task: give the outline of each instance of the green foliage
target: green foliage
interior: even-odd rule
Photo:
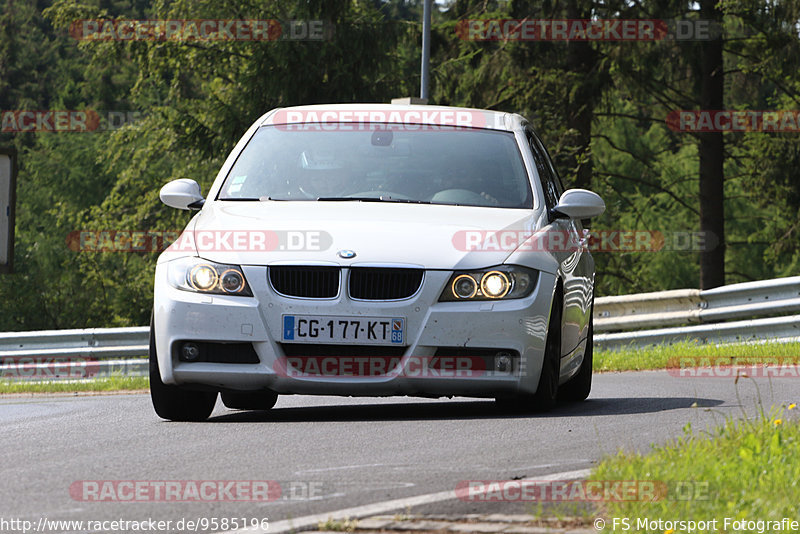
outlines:
[[[391,68],[396,25],[388,24],[383,13],[367,1],[267,2],[249,5],[237,1],[173,2],[132,3],[116,2],[107,10],[95,3],[61,0],[41,14],[32,8],[6,14],[15,17],[8,25],[24,26],[34,20],[43,28],[39,41],[21,43],[32,59],[40,47],[48,66],[41,69],[66,83],[52,83],[55,94],[37,94],[32,102],[12,93],[6,108],[130,110],[140,111],[146,118],[117,130],[77,134],[18,133],[14,144],[31,146],[21,152],[18,195],[17,274],[0,279],[0,296],[5,306],[0,318],[0,330],[133,325],[146,323],[152,303],[154,252],[75,252],[66,246],[70,232],[111,230],[180,231],[188,221],[187,214],[165,208],[158,200],[158,189],[172,178],[192,177],[207,191],[226,155],[253,120],[273,107],[307,103],[387,100],[399,82]],[[202,18],[227,19],[320,19],[333,28],[333,38],[321,41],[215,42],[202,43],[166,42],[71,41],[66,32],[75,19],[145,17],[162,19]],[[62,63],[48,51],[61,47],[73,54]],[[11,67],[21,68],[27,64],[18,59]]]

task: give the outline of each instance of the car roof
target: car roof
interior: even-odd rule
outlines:
[[[472,108],[410,104],[373,104],[325,104],[279,108],[274,109],[262,116],[257,122],[260,126],[267,125],[317,123],[381,123],[422,124],[436,126],[455,126],[510,131],[521,129],[528,121],[520,115],[505,112]]]

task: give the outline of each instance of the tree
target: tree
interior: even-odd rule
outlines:
[[[700,289],[711,289],[725,284],[725,258],[726,242],[725,238],[724,183],[725,178],[724,165],[725,156],[723,136],[722,132],[699,133],[699,177],[700,231],[713,237],[717,245],[701,251],[700,282]],[[701,110],[724,110],[724,89],[725,69],[723,59],[723,46],[722,35],[701,43],[701,55],[699,71],[697,75],[699,87],[699,101]],[[719,0],[700,0],[700,18],[722,26],[722,13],[717,5]]]

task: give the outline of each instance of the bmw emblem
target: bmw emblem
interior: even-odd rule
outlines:
[[[356,254],[353,250],[349,250],[346,249],[338,251],[338,256],[344,259],[350,259],[355,257],[357,255]]]

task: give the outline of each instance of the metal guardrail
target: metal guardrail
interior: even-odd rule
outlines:
[[[18,379],[40,380],[57,379],[78,379],[109,376],[116,374],[128,376],[146,376],[148,369],[146,357],[149,349],[149,327],[60,330],[0,333],[0,379]]]
[[[690,289],[596,298],[594,312],[595,346],[605,348],[636,347],[689,340],[701,343],[731,343],[769,340],[786,341],[800,341],[800,277],[800,276],[729,285],[709,290],[696,290]]]
[[[595,347],[602,348],[639,347],[687,340],[702,343],[732,343],[765,340],[800,341],[800,314],[784,315],[793,312],[800,312],[800,276],[731,285],[709,290],[680,290],[597,298],[594,311]],[[144,327],[0,333],[0,379],[78,379],[119,374],[127,376],[146,376],[148,371],[146,358],[149,346],[149,327]]]
[[[694,326],[642,330],[644,331],[600,334],[594,335],[594,344],[595,348],[614,349],[629,347],[639,348],[650,345],[669,344],[684,341],[689,341],[701,344],[709,343],[728,344],[767,341],[787,342],[800,341],[800,315],[741,321]]]

